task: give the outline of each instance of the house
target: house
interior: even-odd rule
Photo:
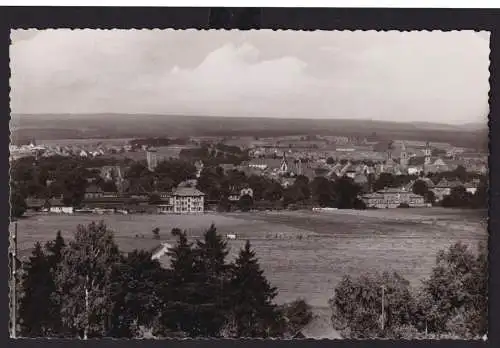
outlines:
[[[229,201],[239,201],[241,197],[245,196],[246,195],[253,197],[253,192],[252,188],[248,187],[244,187],[240,189],[239,190],[235,188],[232,189],[228,197]]]
[[[35,211],[39,211],[43,209],[45,205],[46,201],[43,199],[41,199],[29,197],[26,200],[26,205],[28,210]]]
[[[168,203],[158,205],[158,212],[161,213],[189,214],[200,214],[204,213],[204,200],[205,194],[198,190],[194,188],[190,187],[179,187],[174,189],[168,199]]]
[[[464,189],[465,187],[466,191],[474,195],[476,192],[479,186],[477,182],[469,182],[464,184]]]
[[[124,179],[124,175],[126,170],[126,168],[118,166],[103,166],[100,170],[100,176],[103,180],[107,181],[111,181],[113,180],[116,182],[122,181]]]
[[[104,193],[102,189],[96,185],[94,183],[86,188],[85,195],[84,194],[85,199],[90,199],[99,198],[103,197]]]
[[[445,178],[444,177],[441,181],[432,188],[433,193],[434,192],[436,199],[436,201],[441,201],[446,195],[450,195],[452,189],[459,186],[463,186],[462,182],[458,181],[459,180],[449,181]]]
[[[203,170],[204,166],[204,163],[200,160],[195,162],[196,174],[196,178],[198,178],[199,179]]]
[[[357,174],[356,176],[355,174],[354,180],[353,178],[354,183],[361,187],[363,191],[367,191],[370,189],[368,180],[368,176],[364,174]]]
[[[48,201],[49,211],[50,213],[65,214],[73,214],[74,210],[74,208],[63,204],[62,200],[57,198],[52,198]]]
[[[426,205],[424,197],[416,194],[405,188],[387,188],[389,189],[380,190],[376,192],[363,195],[361,198],[368,208],[397,208],[403,205],[407,205],[409,207],[425,207]]]

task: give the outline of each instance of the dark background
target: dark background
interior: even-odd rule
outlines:
[[[329,347],[334,345],[338,347],[379,347],[393,345],[399,347],[422,346],[461,347],[500,346],[500,284],[500,274],[497,270],[500,260],[499,216],[500,140],[499,90],[496,83],[500,62],[500,9],[415,9],[293,8],[176,8],[58,7],[2,7],[0,12],[0,100],[2,141],[0,162],[2,167],[0,179],[3,184],[1,194],[0,206],[2,213],[3,235],[1,239],[5,265],[2,272],[4,282],[2,299],[3,307],[0,324],[3,329],[2,341],[13,346],[69,346],[73,347],[88,346],[115,346],[119,345],[139,347],[151,346],[160,347],[211,347],[215,345],[223,347]],[[489,333],[488,342],[446,341],[326,341],[312,340],[290,341],[234,340],[132,341],[110,340],[88,341],[62,340],[9,340],[8,335],[8,265],[7,261],[8,239],[8,194],[9,94],[9,30],[21,28],[80,28],[111,29],[115,28],[236,29],[347,30],[491,30],[490,55],[490,116],[489,120],[490,134],[490,217],[489,226],[490,288]]]

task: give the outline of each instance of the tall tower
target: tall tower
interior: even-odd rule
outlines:
[[[403,167],[407,167],[408,163],[408,155],[406,151],[406,147],[404,142],[403,142],[401,151],[400,160],[400,165]]]
[[[430,146],[430,144],[427,140],[426,145],[424,150],[424,154],[425,158],[424,163],[425,165],[429,165],[431,162],[431,156],[432,152]]]
[[[389,143],[387,149],[387,154],[386,152],[387,158],[387,162],[391,162],[392,160],[392,155],[393,145],[392,141],[390,142]]]
[[[282,173],[283,174],[288,172],[288,161],[287,161],[285,152],[283,152],[283,156],[282,161],[280,167],[280,173]]]
[[[155,151],[150,149],[146,151],[147,157],[147,162],[149,171],[154,171],[157,165],[157,158],[156,153]]]

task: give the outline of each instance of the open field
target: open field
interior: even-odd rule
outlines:
[[[236,233],[239,239],[229,241],[232,259],[247,238],[252,242],[268,278],[279,290],[278,302],[290,301],[300,297],[307,299],[313,306],[325,308],[336,286],[344,274],[359,275],[368,271],[394,270],[399,272],[417,286],[421,280],[428,276],[434,263],[436,252],[458,241],[464,242],[475,248],[479,241],[487,241],[485,212],[436,209],[394,209],[356,212],[352,211],[258,213],[254,214],[234,213],[221,215],[209,214],[195,216],[161,215],[60,216],[54,215],[39,215],[20,220],[18,234],[20,255],[27,256],[36,240],[43,242],[53,239],[57,230],[61,230],[64,237],[70,237],[77,224],[84,224],[102,219],[114,230],[117,242],[122,250],[129,251],[138,248],[151,249],[159,245],[159,241],[152,238],[151,229],[159,226],[162,242],[174,242],[169,232],[174,227],[185,229],[192,238],[199,237],[211,223],[215,223],[221,234]]]

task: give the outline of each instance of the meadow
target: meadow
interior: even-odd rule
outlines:
[[[170,230],[176,227],[183,229],[194,239],[200,237],[205,229],[213,222],[221,234],[236,233],[239,238],[229,241],[231,259],[235,257],[247,238],[251,241],[267,277],[279,290],[277,302],[291,301],[299,297],[304,298],[316,308],[326,308],[336,286],[344,275],[358,275],[372,271],[397,271],[416,286],[431,273],[437,251],[444,249],[458,241],[465,242],[475,249],[478,243],[487,241],[485,212],[442,209],[395,209],[391,210],[312,212],[308,211],[284,212],[209,214],[193,216],[167,215],[115,215],[101,216],[77,215],[73,216],[51,215],[35,215],[18,221],[18,245],[21,256],[27,256],[36,241],[44,242],[54,238],[56,231],[60,230],[65,238],[70,238],[78,225],[103,220],[115,233],[116,240],[123,252],[135,249],[153,249],[163,242],[174,243]],[[152,230],[156,227],[160,228],[160,241],[153,239]]]

